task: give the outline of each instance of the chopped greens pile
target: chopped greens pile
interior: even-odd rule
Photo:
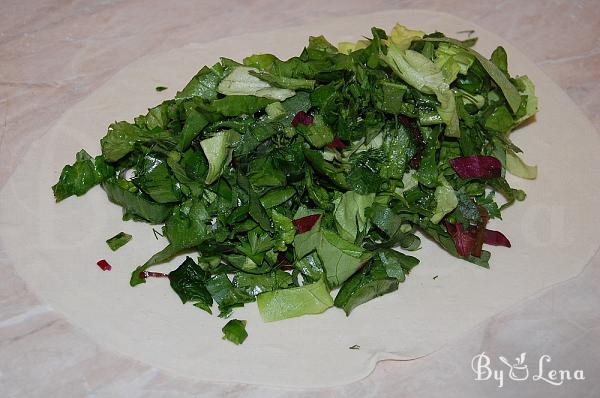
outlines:
[[[168,245],[132,272],[132,287],[159,273],[147,271],[183,252],[197,251],[197,261],[190,257],[168,275],[172,289],[186,302],[210,313],[215,302],[222,317],[228,317],[234,308],[255,301],[265,322],[321,312],[335,305],[349,314],[354,308],[381,295],[395,291],[420,260],[406,253],[420,248],[419,233],[431,239],[451,255],[487,268],[490,253],[481,247],[485,244],[511,246],[501,232],[485,229],[489,219],[501,217],[501,210],[526,197],[523,191],[511,187],[504,178],[505,170],[523,178],[535,178],[537,168],[524,164],[509,137],[511,131],[538,110],[533,84],[526,76],[510,77],[505,50],[498,46],[489,60],[472,49],[475,40],[458,41],[437,33],[427,35],[396,24],[390,34],[373,27],[372,39],[332,46],[323,36],[312,37],[299,56],[283,61],[270,54],[251,55],[240,63],[226,58],[211,67],[204,66],[172,100],[165,101],[132,122],[113,122],[100,142],[102,154],[93,158],[82,149],[73,165],[66,165],[53,191],[57,201],[83,193],[100,183],[111,202],[124,207],[123,219],[162,224]],[[235,320],[223,329],[226,338],[240,344],[245,338],[244,323]],[[129,237],[117,236],[109,245],[125,244]],[[502,206],[495,200],[502,195]]]

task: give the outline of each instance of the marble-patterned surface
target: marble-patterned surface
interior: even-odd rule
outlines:
[[[63,112],[95,89],[125,65],[139,57],[189,43],[207,41],[221,37],[316,22],[324,18],[400,8],[423,8],[447,12],[473,21],[506,38],[526,53],[568,93],[598,129],[600,122],[600,67],[600,4],[597,0],[581,1],[570,0],[488,1],[468,0],[404,1],[278,1],[268,0],[212,2],[208,1],[30,0],[2,0],[0,8],[0,187],[32,140],[42,135]],[[289,397],[338,396],[444,396],[600,397],[600,253],[595,256],[580,277],[560,285],[490,319],[454,343],[418,361],[380,363],[370,377],[345,386],[323,390],[287,390],[248,385],[191,382],[105,350],[36,298],[14,271],[0,248],[0,262],[3,271],[0,280],[0,397],[106,397],[283,396]],[[495,362],[500,354],[511,359],[526,350],[532,373],[538,373],[537,360],[544,353],[553,357],[545,369],[584,369],[585,381],[569,380],[556,387],[542,380],[523,382],[507,380],[501,389],[496,381],[475,381],[470,359],[484,350]]]

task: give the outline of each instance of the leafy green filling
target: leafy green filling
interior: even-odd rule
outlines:
[[[526,197],[523,191],[511,187],[504,177],[505,170],[524,178],[535,178],[538,168],[525,164],[509,133],[536,113],[538,106],[534,85],[526,76],[510,77],[506,52],[499,46],[488,59],[471,48],[476,40],[458,41],[437,33],[429,35],[397,25],[389,34],[378,28],[371,29],[372,38],[334,46],[321,36],[312,38],[299,55],[284,61],[270,54],[254,54],[239,62],[224,58],[212,66],[204,66],[174,98],[163,102],[133,120],[114,122],[100,141],[102,154],[94,158],[80,150],[73,164],[65,166],[52,190],[57,201],[82,194],[100,184],[111,201],[123,208],[123,219],[162,224],[166,246],[133,271],[130,285],[144,284],[148,269],[184,253],[190,255],[168,276],[171,287],[180,298],[211,314],[215,303],[221,317],[228,317],[235,308],[255,300],[265,322],[321,312],[335,305],[348,314],[361,304],[397,289],[419,260],[404,253],[420,248],[419,232],[437,242],[449,254],[486,268],[491,254],[483,249],[478,257],[458,255],[455,228],[483,232],[488,218],[501,218],[501,210]],[[453,158],[496,157],[504,166],[499,178],[461,178],[450,164]],[[245,321],[231,320],[223,329],[225,338],[239,345],[246,338]],[[124,232],[106,241],[114,251],[132,238]],[[507,200],[502,207],[495,202],[497,191]]]

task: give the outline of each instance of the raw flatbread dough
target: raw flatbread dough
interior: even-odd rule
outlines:
[[[494,314],[554,284],[578,275],[596,249],[600,213],[595,210],[600,191],[600,178],[595,164],[600,144],[593,127],[563,92],[518,50],[475,24],[444,14],[421,11],[387,11],[383,13],[328,20],[321,24],[225,39],[205,44],[193,44],[158,55],[147,56],[123,69],[98,90],[68,111],[45,136],[33,145],[0,194],[2,246],[14,266],[32,290],[98,342],[115,351],[182,376],[211,381],[234,381],[298,387],[338,386],[369,375],[378,359],[412,359],[431,353]],[[513,248],[492,249],[491,271],[454,259],[427,240],[416,254],[422,261],[397,291],[357,308],[348,319],[340,310],[332,309],[323,314],[266,324],[261,321],[255,303],[235,312],[234,317],[248,320],[249,337],[241,347],[221,340],[221,328],[227,320],[211,316],[190,305],[183,306],[164,279],[149,280],[147,284],[131,289],[128,284],[130,272],[166,243],[154,239],[151,225],[120,221],[121,209],[109,203],[103,191],[97,187],[81,198],[71,198],[55,205],[50,187],[56,181],[62,166],[73,161],[75,152],[84,147],[92,155],[100,152],[98,141],[113,120],[130,120],[179,90],[202,65],[215,63],[220,55],[238,59],[253,53],[271,52],[285,58],[297,54],[307,42],[307,36],[323,34],[334,43],[357,39],[368,34],[371,26],[390,28],[396,21],[413,28],[459,36],[456,32],[474,29],[480,40],[476,48],[487,56],[500,43],[508,50],[511,74],[528,74],[536,85],[541,104],[537,120],[513,134],[516,143],[525,150],[526,160],[539,165],[540,175],[536,182],[514,179],[514,185],[527,191],[528,199],[507,210],[499,228],[512,240]],[[134,240],[117,252],[111,253],[103,241],[121,230],[134,235]],[[114,266],[111,272],[101,272],[94,263],[104,257]],[[179,259],[156,269],[166,271],[179,264]],[[158,94],[153,87],[162,85],[170,89]],[[360,350],[348,349],[358,343]]]

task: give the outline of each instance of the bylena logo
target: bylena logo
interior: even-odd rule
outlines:
[[[551,359],[550,355],[545,354],[539,357],[531,371],[526,361],[527,354],[523,352],[512,362],[503,356],[498,356],[498,363],[493,364],[491,359],[484,351],[483,353],[474,356],[471,362],[472,369],[475,374],[475,381],[481,381],[494,380],[498,382],[498,387],[503,388],[506,379],[518,382],[528,380],[544,382],[555,386],[559,386],[566,382],[571,381],[585,380],[585,376],[582,369],[575,370],[555,369],[550,365]]]

